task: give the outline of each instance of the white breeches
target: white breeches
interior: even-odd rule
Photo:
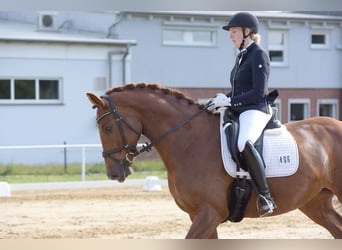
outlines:
[[[272,110],[269,106],[269,114],[265,113],[258,110],[248,110],[240,114],[239,119],[240,124],[238,140],[238,148],[241,153],[244,150],[246,142],[249,140],[255,143],[256,141],[260,136],[263,130],[271,118],[272,116]]]

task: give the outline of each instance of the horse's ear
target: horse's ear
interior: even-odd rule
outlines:
[[[87,96],[90,101],[93,104],[93,108],[96,108],[105,106],[105,103],[100,97],[95,94],[91,93],[86,93]]]

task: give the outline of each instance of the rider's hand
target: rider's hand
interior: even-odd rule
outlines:
[[[231,98],[226,96],[226,95],[222,93],[217,93],[215,97],[211,98],[206,105],[208,110],[212,112],[215,112],[218,108],[223,107],[231,106]]]

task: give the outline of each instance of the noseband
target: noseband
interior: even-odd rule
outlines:
[[[126,136],[124,132],[123,125],[124,125],[139,136],[140,138],[141,133],[134,129],[118,112],[114,103],[110,97],[106,95],[101,97],[105,99],[109,102],[110,107],[110,111],[106,112],[102,114],[96,119],[97,123],[99,123],[101,119],[102,119],[108,115],[113,115],[118,126],[123,145],[120,147],[114,149],[108,150],[102,152],[102,156],[105,158],[108,157],[119,164],[124,167],[127,167],[131,165],[133,161],[129,159],[129,156],[133,156],[133,157],[139,154],[139,153],[135,144],[135,146],[129,145],[128,144]],[[123,159],[116,158],[113,154],[118,153],[124,151],[124,150],[128,151]]]

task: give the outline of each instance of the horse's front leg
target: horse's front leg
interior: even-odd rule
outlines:
[[[204,209],[200,212],[193,216],[192,217],[192,224],[186,236],[186,239],[217,239],[218,237],[217,228],[219,224],[223,221],[221,217],[218,214],[216,210],[206,208],[208,209]]]

